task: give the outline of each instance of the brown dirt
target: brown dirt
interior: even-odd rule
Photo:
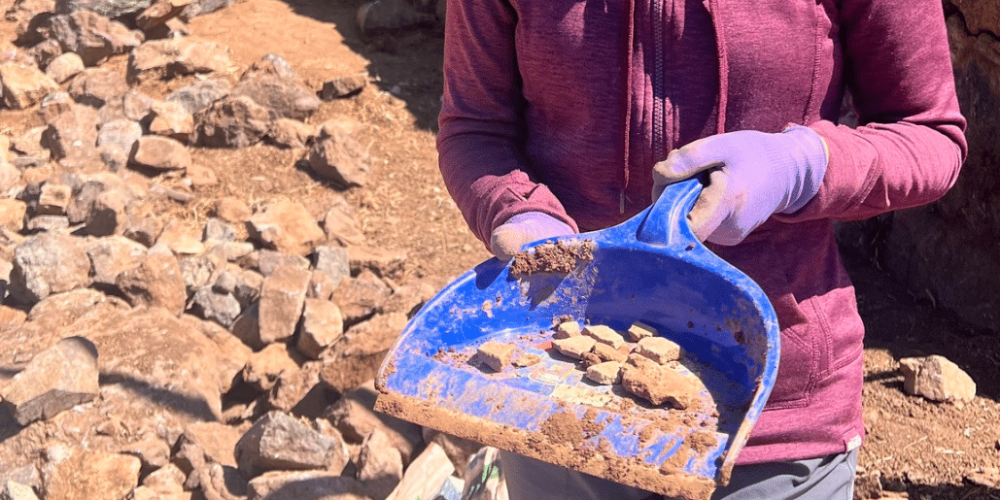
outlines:
[[[563,274],[570,273],[582,263],[592,261],[594,245],[593,241],[587,240],[580,242],[568,243],[558,240],[553,243],[540,245],[529,251],[520,252],[514,256],[510,269],[511,275],[529,275],[537,273],[556,273]]]
[[[195,19],[191,26],[194,35],[229,45],[234,61],[245,68],[271,51],[282,56],[316,89],[324,79],[367,70],[373,83],[354,98],[325,103],[309,122],[315,124],[342,114],[359,120],[366,132],[374,169],[369,187],[339,192],[296,166],[296,154],[264,145],[243,150],[195,150],[193,157],[197,165],[213,168],[220,184],[195,190],[196,198],[188,204],[160,200],[154,210],[165,218],[199,226],[208,218],[214,198],[232,195],[253,204],[283,195],[303,202],[317,217],[335,198],[344,197],[352,208],[369,243],[374,246],[405,249],[408,253],[407,277],[425,277],[439,286],[490,256],[482,243],[474,240],[440,180],[434,143],[435,119],[440,101],[442,39],[439,32],[411,32],[369,40],[359,38],[353,17],[362,0],[243,0],[221,11]],[[911,295],[869,262],[848,256],[845,261],[857,287],[860,308],[867,328],[864,397],[866,426],[869,434],[858,460],[865,474],[880,473],[879,487],[906,491],[911,499],[960,500],[1000,499],[1000,485],[980,485],[971,481],[977,470],[1000,464],[1000,384],[995,383],[1000,363],[1000,344],[994,334],[968,326],[940,308],[923,293]],[[932,403],[904,394],[897,366],[900,357],[943,354],[970,373],[980,386],[977,399],[963,407]],[[43,123],[33,111],[0,110],[0,134],[14,135]],[[189,82],[184,79],[144,84],[143,91],[159,97]],[[16,27],[0,18],[0,37],[11,39]],[[525,448],[528,436],[510,436],[513,443]],[[14,0],[0,0],[0,11],[8,9]],[[472,427],[466,437],[475,437],[476,427]],[[125,64],[122,57],[112,64]]]

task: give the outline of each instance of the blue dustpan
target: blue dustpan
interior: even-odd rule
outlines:
[[[592,248],[592,258],[584,255],[570,271],[514,274],[513,263],[490,259],[464,274],[431,299],[409,323],[379,369],[376,383],[380,393],[377,410],[441,431],[665,495],[686,498],[707,498],[716,485],[726,483],[734,463],[773,388],[778,366],[779,330],[776,316],[764,293],[753,281],[697,242],[685,219],[702,187],[696,179],[669,186],[654,205],[616,227],[554,240],[567,249]],[[620,385],[600,386],[587,381],[578,365],[550,348],[554,322],[568,318],[625,331],[638,320],[684,348],[680,371],[697,376],[699,403],[684,410],[652,405],[625,392]],[[479,346],[490,340],[514,346],[518,364],[496,373],[473,356]],[[553,240],[531,244],[526,250],[537,253],[541,245],[553,245]]]

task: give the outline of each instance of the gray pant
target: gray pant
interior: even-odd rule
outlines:
[[[858,450],[814,459],[735,466],[730,484],[716,491],[711,500],[852,500]],[[647,492],[514,454],[501,452],[501,462],[510,500],[643,500],[660,497]]]

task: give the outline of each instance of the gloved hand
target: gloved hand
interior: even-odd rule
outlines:
[[[792,126],[780,133],[766,133],[754,131],[740,131],[716,135],[693,142],[670,153],[667,158],[653,167],[653,201],[659,197],[665,186],[709,171],[709,180],[688,216],[690,226],[698,239],[722,245],[736,245],[774,213],[790,214],[800,209],[818,192],[827,168],[828,154],[825,142],[816,132],[806,126]]]
[[[501,260],[509,260],[525,244],[539,240],[554,237],[574,234],[573,228],[561,221],[543,212],[525,212],[512,217],[492,231],[490,245],[492,253]]]

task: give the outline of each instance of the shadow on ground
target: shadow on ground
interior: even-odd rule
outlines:
[[[328,0],[282,0],[297,13],[335,26],[349,48],[369,61],[367,71],[377,87],[403,100],[419,128],[436,132],[442,85],[443,28],[439,26],[423,26],[369,36],[362,36],[357,24],[357,11],[367,0],[343,0],[336,2]]]
[[[969,324],[949,311],[938,308],[930,298],[913,294],[900,284],[887,272],[879,267],[871,260],[845,249],[843,253],[845,265],[856,287],[859,309],[866,328],[865,347],[886,349],[897,359],[914,356],[941,355],[956,363],[977,382],[978,395],[1000,402],[1000,384],[986,383],[995,379],[1000,363],[1000,342],[992,332]]]

